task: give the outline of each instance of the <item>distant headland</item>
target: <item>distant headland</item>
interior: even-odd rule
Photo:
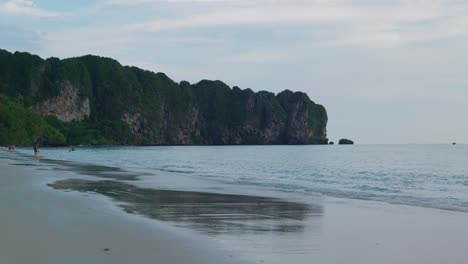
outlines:
[[[61,60],[57,58],[42,59],[38,56],[20,52],[11,53],[0,49],[0,113],[2,117],[0,121],[0,144],[28,145],[34,143],[53,146],[86,144],[97,145],[154,145],[165,144],[169,145],[280,144],[328,144],[326,127],[328,120],[326,109],[321,105],[314,103],[305,93],[286,90],[276,95],[267,91],[254,92],[249,89],[232,88],[220,81],[212,81],[204,80],[194,84],[184,81],[178,83],[172,80],[163,73],[156,73],[129,66],[123,66],[115,60],[91,55]]]

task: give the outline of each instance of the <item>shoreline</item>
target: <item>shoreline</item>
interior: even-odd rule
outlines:
[[[377,196],[368,195],[368,193],[356,191],[344,190],[338,190],[326,188],[313,188],[304,192],[306,195],[310,195],[339,198],[363,201],[374,201],[398,205],[404,205],[425,208],[468,213],[468,207],[455,204],[447,204],[441,203],[437,204],[438,200],[433,197],[416,197],[422,200],[415,200],[408,196],[396,194],[388,194],[382,193]],[[63,149],[64,156],[60,158],[52,158],[41,156],[41,160],[56,165],[70,165],[70,170],[77,170],[77,163],[83,168],[89,166],[98,166],[111,169],[118,169],[122,173],[128,173],[129,177],[133,177],[135,180],[132,184],[140,186],[148,184],[155,187],[151,182],[139,181],[139,179],[148,179],[156,175],[163,176],[168,176],[167,179],[174,175],[166,175],[166,171],[172,174],[178,174],[177,177],[183,178],[182,181],[193,181],[190,177],[192,172],[188,172],[181,170],[159,169],[155,169],[144,167],[129,167],[125,168],[118,163],[106,164],[104,162],[98,163],[94,160],[75,161],[68,153],[65,148],[45,148],[50,150]],[[222,193],[228,191],[233,194],[250,195],[258,193],[256,185],[244,185],[241,191],[231,188],[227,184],[223,184],[228,188],[223,188]],[[292,194],[288,192],[283,194],[267,187],[261,190],[268,196],[283,198]],[[100,146],[98,147],[86,147],[85,150],[95,150],[101,148],[122,148],[122,146]],[[15,152],[28,158],[28,155],[22,152]],[[299,192],[295,196],[300,196],[303,194]],[[127,147],[133,147],[131,146],[123,146],[123,150]],[[215,192],[215,190],[206,190],[209,192]],[[22,146],[19,150],[26,150]],[[204,187],[199,185],[197,188]],[[272,148],[276,145],[270,145]],[[157,184],[162,183],[159,180]],[[240,145],[237,147],[244,147]],[[132,146],[138,148],[139,146]],[[179,146],[183,148],[186,146]],[[205,147],[210,148],[210,146]]]
[[[465,246],[468,242],[468,213],[375,201],[330,197],[326,196],[318,200],[309,200],[308,206],[317,205],[318,211],[292,203],[278,203],[274,200],[256,201],[262,207],[249,207],[243,212],[242,206],[228,207],[215,207],[190,191],[178,191],[177,197],[189,196],[181,201],[175,200],[164,189],[149,193],[145,189],[143,195],[157,195],[159,203],[165,208],[171,209],[161,216],[139,212],[127,213],[122,205],[134,202],[138,205],[139,201],[121,200],[115,194],[119,189],[125,191],[128,185],[118,185],[106,191],[66,188],[56,191],[47,185],[54,183],[66,183],[70,179],[91,180],[96,182],[134,184],[130,182],[84,175],[75,170],[51,170],[50,165],[28,159],[14,165],[8,165],[9,153],[0,151],[0,208],[3,216],[0,232],[4,234],[0,240],[0,263],[132,263],[158,263],[237,263],[304,264],[313,259],[319,263],[358,263],[362,264],[381,263],[415,263],[434,264],[449,260],[457,264],[466,262]],[[210,199],[238,200],[243,197],[221,194],[214,192]],[[195,210],[199,207],[205,210],[208,206],[214,210],[203,213],[207,218],[203,220]],[[131,191],[141,195],[138,180]],[[290,208],[294,214],[287,217],[283,208]],[[184,207],[185,199],[191,202],[189,212]],[[267,214],[269,218],[253,217]],[[174,214],[177,218],[164,218]]]
[[[163,223],[126,213],[116,206],[114,202],[103,196],[73,192],[55,191],[43,183],[52,177],[46,174],[50,171],[41,171],[31,168],[8,165],[3,158],[0,162],[0,209],[2,213],[2,220],[0,226],[0,263],[70,263],[159,263],[244,263],[235,259],[209,239],[192,232],[175,228]]]

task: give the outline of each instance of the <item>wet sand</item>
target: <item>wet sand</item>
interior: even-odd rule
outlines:
[[[117,181],[97,181],[78,179],[66,179],[47,185],[58,190],[69,190],[103,195],[112,198],[125,212],[144,216],[150,218],[194,229],[198,231],[215,235],[219,233],[229,233],[235,235],[248,232],[253,233],[276,232],[281,233],[302,232],[306,219],[312,215],[321,215],[323,209],[317,205],[301,203],[266,197],[228,194],[169,190],[161,190],[137,187],[128,183]]]

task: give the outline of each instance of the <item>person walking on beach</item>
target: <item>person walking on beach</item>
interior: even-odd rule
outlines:
[[[35,160],[39,160],[39,151],[37,145],[38,144],[34,144],[33,148],[34,150],[34,158]]]

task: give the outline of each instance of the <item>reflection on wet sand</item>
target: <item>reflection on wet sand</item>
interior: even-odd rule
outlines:
[[[41,160],[44,162],[54,165],[60,165],[53,168],[53,170],[58,171],[70,171],[84,175],[93,176],[102,178],[106,178],[118,180],[136,180],[140,176],[147,175],[143,173],[130,172],[117,167],[104,166],[67,161],[53,160]]]
[[[69,161],[61,160],[46,159],[34,160],[29,160],[30,157],[28,155],[21,153],[15,153],[16,155],[7,158],[14,161],[9,165],[22,166],[44,166],[44,170],[65,171],[69,171],[77,173],[83,175],[92,176],[102,178],[118,180],[127,180],[125,181],[136,180],[140,176],[147,175],[143,173],[130,172],[117,167],[113,167],[100,165],[89,164]]]
[[[239,234],[243,233],[274,232],[280,233],[289,232],[298,232],[304,229],[305,220],[312,216],[320,216],[322,212],[322,206],[287,201],[271,198],[239,195],[163,190],[141,188],[121,182],[113,181],[92,181],[73,179],[58,181],[49,185],[56,189],[98,193],[113,198],[128,213],[140,214],[158,220],[174,222],[181,226],[189,226],[203,232],[212,234],[231,233]]]

